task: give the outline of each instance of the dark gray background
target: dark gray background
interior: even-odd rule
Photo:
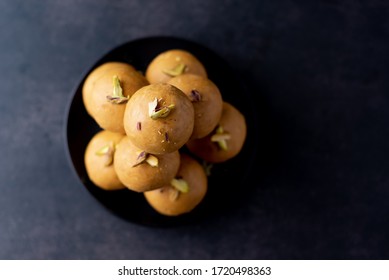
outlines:
[[[389,63],[389,2],[376,0],[364,1],[323,0],[319,1],[277,0],[249,1],[175,1],[43,0],[39,1],[1,0],[0,8],[0,258],[7,259],[348,259],[388,259],[389,207],[389,89],[388,85]],[[247,202],[233,213],[192,225],[167,229],[149,228],[124,221],[105,210],[81,185],[68,162],[64,134],[67,106],[83,74],[95,61],[112,48],[127,41],[154,35],[172,35],[195,41],[215,51],[231,64],[247,85],[253,101],[258,103],[261,144],[258,150],[258,172],[252,175],[253,185]]]

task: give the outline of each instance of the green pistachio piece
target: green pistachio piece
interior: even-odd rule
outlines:
[[[97,151],[96,152],[95,154],[101,156],[102,156],[108,153],[110,149],[110,145],[108,144],[107,144]]]
[[[227,140],[231,139],[231,135],[227,133],[219,133],[221,134],[216,134],[212,135],[211,140],[213,142],[217,142],[225,140]]]
[[[216,134],[220,134],[224,132],[224,128],[220,125],[216,128]]]
[[[135,163],[132,167],[135,167],[141,164],[146,161],[146,159],[148,155],[149,154],[144,151],[142,151],[138,154],[137,159]]]
[[[129,97],[125,97],[123,94],[123,91],[118,76],[114,75],[116,76],[113,76],[113,92],[112,96],[108,96],[106,97],[108,102],[115,104],[121,104],[126,103],[129,99]]]
[[[147,159],[146,157],[146,161],[150,166],[154,167],[158,167],[158,162],[159,162],[158,158],[152,155],[148,155]]]
[[[115,146],[113,142],[112,142],[108,144],[99,149],[95,154],[99,156],[101,156],[105,157],[105,160],[104,165],[106,166],[110,166],[113,162],[113,157],[115,149]]]
[[[153,119],[164,118],[168,116],[171,111],[171,110],[175,108],[175,105],[173,104],[170,105],[161,107],[161,108],[150,115],[151,118]]]
[[[162,70],[162,72],[168,75],[173,77],[181,75],[184,71],[186,67],[186,65],[182,63],[179,64],[173,68],[172,69]]]
[[[137,159],[135,163],[132,167],[135,167],[145,162],[149,164],[149,165],[153,167],[157,167],[159,162],[158,158],[153,155],[146,153],[148,152],[142,151],[138,154],[138,155]]]
[[[171,184],[175,189],[183,193],[188,193],[189,191],[189,186],[187,182],[184,179],[180,178],[179,179],[175,178],[173,180],[172,178]]]
[[[149,116],[153,119],[164,118],[168,116],[171,111],[171,110],[175,108],[175,105],[173,104],[166,106],[159,106],[158,104],[158,100],[156,97],[153,101],[148,104],[149,108]]]
[[[220,149],[224,150],[228,150],[227,140],[231,139],[231,135],[227,133],[224,132],[224,128],[220,125],[216,128],[215,134],[213,136],[212,134],[211,141],[213,142],[217,142],[218,145]]]
[[[228,150],[228,146],[226,140],[221,140],[217,142],[219,146],[219,148],[226,151]]]

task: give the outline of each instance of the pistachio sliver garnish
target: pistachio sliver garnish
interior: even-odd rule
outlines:
[[[194,89],[194,90],[191,91],[189,95],[189,99],[193,102],[197,102],[201,101],[202,98],[199,92],[200,91],[198,91]]]
[[[172,178],[171,184],[175,189],[183,193],[188,193],[189,191],[189,186],[187,182],[184,179],[180,178],[174,178],[173,180]]]
[[[137,159],[135,163],[132,167],[135,167],[145,162],[149,164],[149,165],[153,167],[157,167],[158,165],[158,158],[144,151],[141,151],[138,155]]]
[[[164,118],[168,116],[171,111],[171,110],[175,108],[175,105],[173,104],[166,106],[158,106],[158,100],[156,97],[153,101],[148,104],[149,108],[149,116],[153,119]]]
[[[149,154],[144,151],[141,151],[138,155],[136,161],[132,167],[135,167],[141,164],[146,161],[148,155]]]
[[[123,95],[123,91],[118,76],[114,75],[113,78],[113,92],[112,96],[108,96],[106,97],[108,102],[115,104],[121,104],[126,103],[129,99],[130,98]]]
[[[227,133],[224,132],[224,128],[220,125],[216,128],[215,134],[213,136],[212,134],[211,141],[213,142],[217,142],[218,145],[220,149],[224,150],[228,150],[227,139],[228,141],[231,137],[231,135]]]
[[[96,155],[105,157],[104,166],[110,166],[113,162],[113,158],[115,147],[113,142],[110,143],[104,146],[95,153]]]
[[[110,149],[110,144],[108,144],[102,147],[102,148],[95,152],[96,155],[101,156],[102,156],[108,153]]]
[[[216,134],[220,134],[224,132],[224,130],[223,126],[219,125],[216,129]]]
[[[171,111],[171,110],[175,108],[175,106],[174,104],[170,104],[172,105],[164,106],[162,107],[151,114],[150,117],[153,119],[164,118],[168,116]]]
[[[146,161],[150,166],[155,167],[159,166],[158,165],[158,161],[159,162],[158,158],[152,155],[148,155],[147,159],[146,157]]]
[[[122,104],[126,103],[129,99],[128,97],[119,97],[107,96],[107,101],[113,104]]]
[[[186,65],[182,63],[179,64],[174,67],[175,68],[170,69],[162,70],[162,72],[168,75],[173,77],[181,75],[184,71],[186,67]]]
[[[112,79],[113,83],[113,96],[116,97],[123,97],[123,93],[119,78],[117,77],[119,76],[114,75]]]
[[[228,150],[228,146],[226,140],[221,140],[217,142],[220,149],[225,150],[225,151]]]
[[[216,134],[212,135],[211,140],[213,142],[218,142],[223,140],[227,140],[231,139],[231,135],[227,133],[219,133],[221,134]]]

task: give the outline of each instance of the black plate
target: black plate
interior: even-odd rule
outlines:
[[[77,87],[69,107],[66,131],[68,149],[72,165],[81,181],[88,191],[103,205],[114,213],[129,221],[151,226],[173,226],[197,221],[226,214],[238,207],[250,190],[249,176],[255,155],[256,139],[256,129],[254,123],[255,117],[252,103],[244,86],[224,60],[212,51],[205,47],[196,43],[182,39],[170,37],[151,37],[128,42],[114,49],[102,57],[86,74]],[[141,194],[126,190],[109,192],[96,187],[88,178],[84,164],[84,151],[90,139],[100,129],[93,119],[87,114],[82,101],[82,86],[86,76],[97,66],[110,61],[119,61],[129,63],[139,70],[144,72],[147,66],[155,56],[164,51],[172,48],[184,49],[195,55],[203,64],[207,70],[208,76],[219,88],[224,100],[232,104],[245,115],[248,128],[248,135],[244,147],[238,156],[226,162],[215,165],[212,168],[208,183],[208,192],[202,203],[191,213],[176,217],[166,217],[159,214],[152,209]],[[184,147],[183,152],[187,152]]]

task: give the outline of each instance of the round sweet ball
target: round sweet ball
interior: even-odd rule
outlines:
[[[153,84],[139,89],[131,98],[127,104],[124,116],[124,122],[125,132],[134,144],[142,150],[154,154],[161,154],[170,153],[176,151],[186,143],[192,134],[194,123],[194,109],[192,104],[183,92],[172,85],[166,84]]]
[[[196,160],[189,156],[181,153],[181,161],[180,168],[175,178],[170,183],[159,189],[143,193],[148,203],[159,213],[168,216],[177,216],[192,211],[202,201],[206,194],[207,190],[207,177],[203,168]]]
[[[131,141],[129,137],[124,137],[118,145],[115,155],[114,167],[120,181],[129,189],[136,192],[144,192],[159,188],[169,183],[173,179],[177,172],[180,164],[180,159],[178,151],[172,153],[161,155],[155,155],[147,153],[134,145]]]
[[[196,74],[204,77],[208,77],[206,71],[203,65],[194,55],[187,51],[179,49],[173,49],[161,53],[152,60],[148,66],[146,70],[146,77],[148,81],[152,84],[157,83],[163,83],[167,82],[173,77],[178,76],[182,74],[189,73]]]
[[[222,111],[223,103],[222,96],[217,86],[210,80],[204,77],[192,74],[184,74],[170,79],[168,83],[182,90],[192,103],[194,107],[195,119],[193,132],[191,137],[192,139],[203,138],[213,131],[220,119]]]
[[[236,156],[241,150],[244,144],[246,138],[247,130],[245,119],[243,115],[233,106],[227,102],[223,102],[222,116],[217,126],[213,132],[204,138],[191,140],[187,144],[187,148],[194,154],[208,162],[218,163],[226,161]]]
[[[82,92],[84,105],[88,113],[97,123],[103,129],[124,134],[123,118],[126,104],[133,93],[140,88],[149,84],[145,77],[141,74],[132,66],[128,64],[119,62],[108,62],[94,69],[87,77],[84,83]]]
[[[84,162],[89,179],[98,187],[105,190],[115,190],[124,189],[125,187],[120,181],[114,169],[114,158],[116,146],[125,135],[103,130],[94,135],[87,145],[84,156]]]

